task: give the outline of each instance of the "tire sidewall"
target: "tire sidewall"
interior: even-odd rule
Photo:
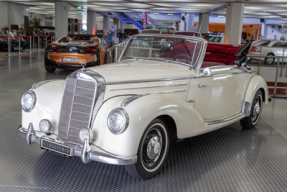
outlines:
[[[136,168],[139,175],[143,178],[148,179],[154,176],[159,172],[163,165],[167,157],[167,156],[169,149],[169,134],[166,126],[164,122],[158,119],[155,119],[148,125],[141,138],[137,154],[138,160],[136,164]],[[161,132],[163,139],[163,144],[160,156],[158,160],[157,161],[156,166],[151,169],[147,168],[144,164],[143,159],[142,152],[144,141],[145,138],[151,129],[155,128],[156,127]]]

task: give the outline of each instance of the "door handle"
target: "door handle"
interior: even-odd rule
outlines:
[[[209,86],[208,85],[198,84],[199,89],[200,88]]]

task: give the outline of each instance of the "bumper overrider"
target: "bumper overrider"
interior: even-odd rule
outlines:
[[[135,164],[137,161],[137,156],[134,157],[130,159],[118,158],[120,157],[113,156],[103,151],[101,152],[97,151],[93,151],[90,149],[90,145],[88,139],[85,140],[83,144],[74,144],[66,142],[61,142],[46,136],[37,136],[32,123],[30,123],[27,131],[21,126],[19,126],[18,131],[19,135],[26,138],[26,142],[30,145],[34,144],[34,143],[39,145],[40,147],[41,145],[41,140],[49,141],[64,147],[71,149],[70,154],[70,156],[76,156],[80,157],[83,163],[87,163],[91,161],[95,161],[109,164],[118,165],[126,165]]]

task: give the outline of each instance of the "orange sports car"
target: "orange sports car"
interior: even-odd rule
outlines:
[[[44,60],[45,64],[45,68],[47,72],[54,72],[58,68],[64,69],[65,68],[79,68],[83,66],[81,64],[85,63],[86,67],[106,64],[112,62],[113,60],[112,48],[111,47],[104,38],[102,38],[92,35],[82,34],[78,34],[80,35],[75,35],[65,36],[51,43],[45,50],[45,55]]]

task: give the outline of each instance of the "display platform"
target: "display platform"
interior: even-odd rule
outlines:
[[[127,173],[123,166],[108,165],[103,163],[91,162],[87,164],[83,164],[79,158],[70,158],[42,150],[36,145],[28,146],[24,138],[19,137],[16,128],[21,124],[21,113],[17,112],[11,112],[0,118],[0,179],[0,191],[114,191],[234,191],[287,191],[287,166],[286,162],[287,156],[287,140],[270,126],[262,119],[259,121],[257,128],[250,130],[242,130],[240,126],[239,122],[218,130],[203,135],[177,142],[172,141],[167,161],[159,175],[149,180],[142,180],[134,178]]]

